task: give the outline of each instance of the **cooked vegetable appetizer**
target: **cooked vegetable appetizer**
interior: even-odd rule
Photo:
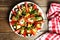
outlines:
[[[13,11],[12,9],[12,14],[10,15],[12,15],[10,19],[11,20],[10,23],[14,29],[16,33],[23,35],[24,37],[29,35],[32,36],[30,35],[35,35],[39,29],[40,31],[41,29],[42,24],[43,22],[43,18],[41,14],[40,16],[41,12],[39,12],[39,10],[36,5],[36,4],[29,3],[25,2],[25,3],[19,6],[20,5],[17,5],[17,9],[16,7]]]

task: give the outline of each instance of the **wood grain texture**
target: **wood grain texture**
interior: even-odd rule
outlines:
[[[28,40],[30,39],[21,37],[14,33],[8,32],[10,33],[0,33],[0,40]]]
[[[25,1],[31,1],[41,5],[42,6],[46,6],[47,0],[13,0],[15,1],[11,0],[1,0],[3,1],[0,0],[0,6],[12,6],[18,3]],[[42,3],[43,1],[44,3]],[[44,2],[44,1],[45,1],[46,2]]]
[[[0,17],[8,17],[9,15],[9,9],[11,8],[7,7],[0,7]]]
[[[9,25],[8,20],[9,19],[0,18],[0,33],[3,32],[12,32],[12,31]]]

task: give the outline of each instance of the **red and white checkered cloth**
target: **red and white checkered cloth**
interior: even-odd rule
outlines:
[[[42,35],[38,38],[35,40],[60,40],[60,35],[52,33],[46,33]]]
[[[59,16],[56,16],[56,17],[50,20],[49,23],[49,31],[54,32],[60,34],[60,21],[59,23],[60,19],[59,21]]]
[[[60,4],[52,3],[50,6],[50,8],[47,14],[47,16],[49,20],[49,31],[54,32],[60,34]]]
[[[55,15],[55,12],[60,12],[60,4],[54,3],[53,2],[50,6],[50,8],[47,14],[48,19],[49,19],[53,16],[51,15]]]
[[[49,33],[46,33],[42,35],[38,38],[35,40],[60,40],[60,4],[54,3],[53,2],[50,6],[50,8],[47,14],[47,15],[49,22]],[[51,32],[53,33],[50,33]],[[54,34],[55,33],[57,34]],[[58,34],[59,34],[59,35],[58,36]]]
[[[51,16],[48,16],[48,19],[52,19],[58,16],[60,20],[60,12],[59,11],[55,11]],[[48,13],[47,15],[49,15]]]

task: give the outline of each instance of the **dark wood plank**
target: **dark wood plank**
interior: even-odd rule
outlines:
[[[12,32],[12,31],[9,25],[8,20],[9,19],[0,18],[0,33],[3,32]]]
[[[60,2],[60,0],[13,0],[15,1],[11,0],[0,0],[0,6],[13,6],[17,4],[18,3],[25,1],[31,1],[36,3],[42,6],[48,6],[46,4],[48,3],[46,2],[53,1]]]
[[[0,17],[7,17],[9,14],[9,9],[11,8],[7,7],[0,7]]]
[[[31,1],[41,5],[42,6],[46,6],[47,0],[13,0],[15,1],[11,0],[1,0],[3,1],[0,0],[0,6],[12,6],[23,1]],[[42,3],[43,2],[45,3]]]
[[[18,0],[13,0],[15,1],[11,0],[0,0],[0,6],[9,6],[14,5],[18,2],[20,1]]]
[[[12,33],[8,32],[10,33],[0,33],[0,40],[29,40],[29,39],[21,37],[14,33]]]

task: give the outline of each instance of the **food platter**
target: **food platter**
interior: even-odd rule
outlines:
[[[36,38],[37,37],[43,33],[47,30],[48,30],[47,23],[47,19],[46,15],[38,5],[32,2],[29,2],[28,1],[19,3],[18,4],[14,6],[10,13],[9,18],[9,23],[12,30],[17,34],[22,37],[32,37]]]

